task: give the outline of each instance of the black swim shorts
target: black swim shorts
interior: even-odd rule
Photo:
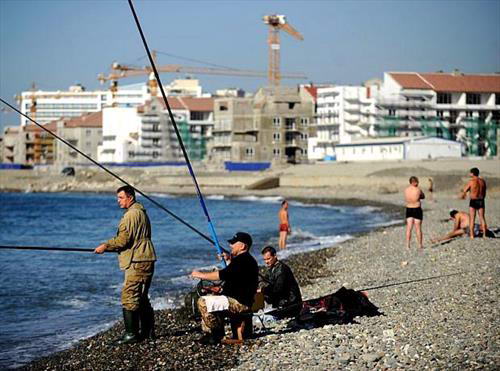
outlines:
[[[484,199],[471,199],[469,205],[470,207],[475,209],[477,210],[483,208],[484,210],[485,206]]]
[[[413,218],[419,220],[423,220],[423,212],[420,206],[416,208],[406,208],[406,218]]]

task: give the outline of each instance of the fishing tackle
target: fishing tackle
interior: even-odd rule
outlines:
[[[135,20],[139,32],[145,49],[146,51],[152,68],[160,90],[168,111],[170,120],[173,126],[190,174],[194,183],[201,206],[206,217],[213,240],[213,242],[220,256],[224,253],[219,243],[214,226],[212,222],[205,203],[203,195],[200,189],[193,169],[186,150],[168,101],[157,69],[153,59],[143,31],[133,5],[132,0],[128,0],[128,2]],[[222,264],[226,267],[226,262],[222,258]]]

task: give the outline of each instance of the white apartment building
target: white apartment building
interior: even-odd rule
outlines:
[[[498,154],[497,133],[499,129],[500,115],[500,74],[463,74],[457,71],[452,73],[416,73],[388,72],[384,74],[384,83],[377,101],[377,123],[373,129],[377,135],[402,136],[411,136],[420,135],[435,136],[458,141],[464,143],[468,155],[493,156]]]
[[[370,83],[356,87],[333,86],[318,88],[317,113],[316,121],[317,129],[317,136],[311,139],[309,145],[310,159],[321,160],[333,158],[336,144],[344,144],[364,138],[387,137],[410,137],[423,136],[438,137],[463,143],[467,155],[494,156],[498,154],[498,137],[500,118],[500,74],[467,75],[460,73],[419,73],[385,72],[382,85]]]
[[[378,85],[374,84],[370,86],[329,86],[319,87],[317,93],[317,104],[316,121],[317,135],[309,140],[308,144],[309,148],[310,159],[317,160],[327,160],[335,158],[335,146],[340,143],[346,143],[369,136],[370,132],[370,128],[373,124],[375,109],[374,100],[371,95],[378,90]]]
[[[44,124],[63,117],[78,117],[85,113],[102,111],[106,107],[136,107],[144,104],[151,99],[151,89],[148,83],[138,83],[116,87],[116,91],[106,90],[87,91],[82,85],[71,86],[68,91],[50,91],[34,90],[22,92],[18,99],[20,106],[20,111],[39,123]],[[163,87],[167,95],[172,96],[178,95],[200,97],[205,95],[197,79],[178,79]],[[29,120],[21,116],[20,120],[21,126],[28,124]],[[161,93],[156,89],[157,94]]]

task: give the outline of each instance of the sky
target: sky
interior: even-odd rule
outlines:
[[[201,67],[208,66],[190,60],[195,60],[227,67],[266,71],[268,64],[268,28],[262,21],[263,15],[284,14],[291,25],[304,36],[303,42],[281,32],[281,72],[304,72],[308,80],[283,80],[284,85],[312,82],[357,85],[370,78],[382,78],[385,71],[450,72],[457,69],[465,73],[492,73],[500,71],[500,0],[482,1],[398,1],[232,0],[217,1],[207,0],[135,0],[134,5],[150,48],[160,51],[158,63]],[[143,66],[147,64],[146,54],[127,0],[0,0],[0,98],[15,104],[14,96],[29,89],[33,81],[40,90],[67,90],[70,85],[81,83],[87,90],[102,89],[96,74],[109,72],[113,61]],[[210,92],[220,88],[237,87],[253,92],[267,83],[265,78],[197,75],[205,91]],[[0,127],[20,125],[18,115],[9,111],[0,102]],[[146,78],[129,78],[120,80],[121,85],[142,81]],[[163,74],[161,78],[164,84],[181,75]]]

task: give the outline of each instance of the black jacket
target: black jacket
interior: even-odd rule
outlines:
[[[266,301],[271,304],[276,308],[284,308],[295,304],[299,304],[302,302],[302,298],[299,286],[295,278],[291,269],[284,263],[279,261],[271,268],[266,270],[264,283],[268,284],[261,289],[263,293]]]

